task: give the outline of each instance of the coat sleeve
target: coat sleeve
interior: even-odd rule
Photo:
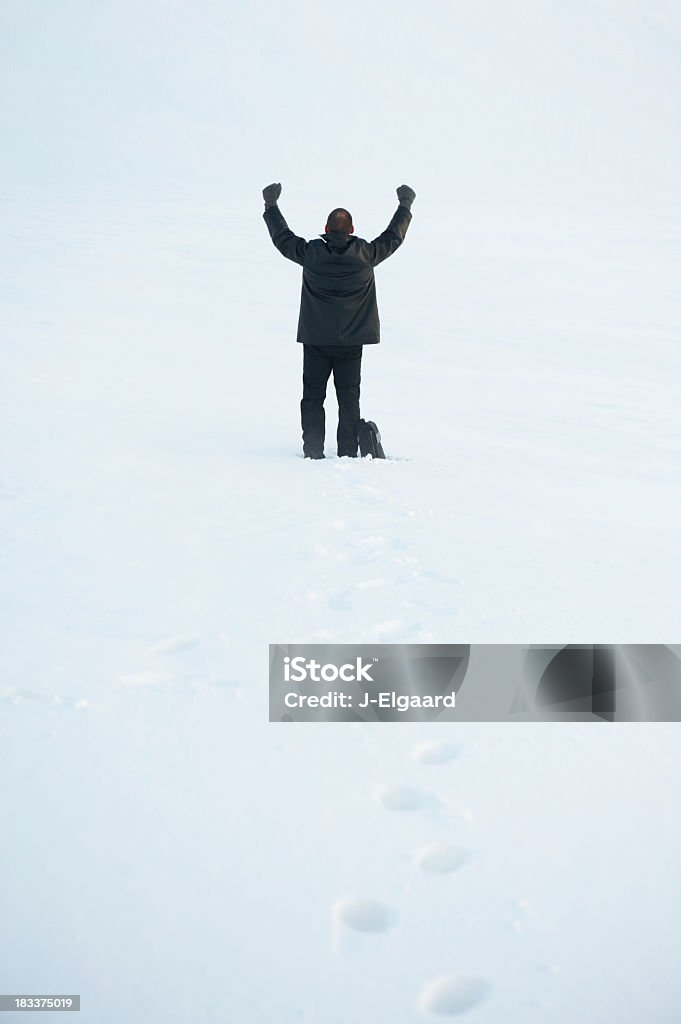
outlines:
[[[263,216],[274,244],[279,251],[287,258],[302,266],[304,262],[304,257],[308,244],[306,240],[294,234],[288,227],[283,215],[276,205],[264,211]]]
[[[402,243],[412,218],[412,214],[406,207],[398,206],[397,210],[393,216],[387,228],[375,239],[369,243],[372,266],[376,266],[393,254]]]

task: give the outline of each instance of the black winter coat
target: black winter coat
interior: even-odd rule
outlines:
[[[406,208],[399,205],[386,230],[371,242],[344,232],[331,231],[309,242],[291,232],[278,206],[272,206],[263,215],[274,244],[284,256],[304,267],[297,338],[300,343],[320,346],[331,345],[351,346],[380,343],[380,324],[375,290],[374,268],[396,251],[403,241],[413,214]]]

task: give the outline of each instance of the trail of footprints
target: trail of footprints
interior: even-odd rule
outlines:
[[[457,1016],[472,1010],[485,1000],[492,990],[490,984],[483,978],[457,971],[430,979],[424,983],[416,1001],[417,1008],[427,1014],[443,1016]],[[344,898],[338,900],[331,909],[333,941],[335,950],[341,950],[343,931],[368,934],[379,934],[399,925],[399,919],[396,909],[376,900],[360,898]],[[416,786],[398,785],[380,785],[373,792],[374,799],[390,812],[411,812],[430,809],[436,812],[442,809],[446,802],[439,796]],[[445,876],[461,869],[473,858],[470,849],[446,843],[432,843],[418,848],[412,863],[419,870],[435,875]],[[412,760],[425,765],[444,765],[459,756],[460,747],[446,741],[428,741],[419,744],[412,750]]]
[[[382,489],[362,481],[356,481],[349,490],[345,478],[338,505],[345,510],[327,525],[325,539],[312,546],[313,557],[331,562],[367,568],[366,578],[324,595],[327,605],[335,612],[352,612],[356,599],[367,592],[404,587],[403,607],[431,607],[413,591],[422,580],[430,591],[434,583],[461,586],[461,581],[421,567],[421,560],[413,554],[421,529],[429,529],[429,510],[418,510],[397,501]],[[456,971],[425,981],[417,1001],[418,1009],[427,1014],[453,1016],[465,1013],[479,1005],[489,994],[490,986],[486,979]],[[396,909],[377,900],[353,897],[339,899],[331,908],[333,945],[338,952],[343,948],[343,934],[378,935],[400,925]],[[456,815],[460,821],[467,821],[471,814],[465,807],[454,811],[443,798],[418,786],[389,784],[377,786],[372,797],[389,813],[428,811],[436,817]],[[419,847],[413,856],[412,869],[443,878],[464,868],[472,859],[472,852],[465,847],[443,842],[434,842]],[[442,766],[459,756],[459,747],[445,741],[431,741],[416,745],[411,758],[421,765]],[[404,638],[405,622],[395,622],[400,638]],[[385,623],[388,637],[390,623]]]
[[[312,558],[313,567],[307,578],[317,578],[319,584],[294,596],[294,603],[324,603],[332,612],[349,613],[368,595],[389,592],[394,609],[396,601],[400,629],[412,633],[420,629],[420,623],[412,618],[417,608],[441,614],[444,604],[451,608],[451,597],[433,602],[433,586],[462,587],[462,580],[438,571],[438,567],[424,566],[414,551],[427,549],[432,527],[429,508],[418,510],[398,501],[379,488],[360,483],[348,489],[344,478],[344,490],[337,495],[337,506],[343,513],[334,517],[332,512],[320,528],[317,538],[300,552]],[[327,580],[337,580],[338,574],[344,573],[354,579],[343,586],[328,585]],[[402,621],[403,613],[409,622]]]

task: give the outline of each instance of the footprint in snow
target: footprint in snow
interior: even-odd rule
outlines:
[[[375,899],[341,899],[332,906],[332,937],[334,950],[339,953],[341,950],[358,951],[361,941],[375,941],[374,936],[381,934],[395,925],[397,921],[397,913],[391,908]]]
[[[393,909],[375,899],[345,899],[337,901],[332,908],[332,914],[334,921],[350,929],[365,933],[380,933],[385,931],[397,922],[397,914]]]
[[[436,1015],[451,1016],[462,1014],[479,1005],[488,995],[490,991],[490,986],[484,979],[460,973],[453,973],[432,980],[425,985],[419,1000],[419,1008],[425,1012]]]
[[[436,795],[416,787],[401,785],[382,784],[375,788],[373,796],[382,806],[391,811],[408,812],[429,809],[436,809],[440,807],[440,800]]]
[[[461,753],[461,749],[460,745],[446,740],[429,740],[417,744],[413,749],[411,755],[412,759],[422,764],[431,765],[439,765],[444,764],[458,757]]]
[[[422,847],[416,854],[414,862],[422,871],[431,874],[446,875],[458,870],[471,860],[471,852],[465,848],[442,843],[437,843]]]

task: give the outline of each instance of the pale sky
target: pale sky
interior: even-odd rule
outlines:
[[[678,130],[681,112],[681,20],[674,2],[544,2],[532,0],[413,4],[383,0],[367,5],[354,0],[339,6],[292,0],[288,3],[149,2],[96,5],[80,0],[45,3],[34,0],[4,0],[2,7],[2,179],[9,187],[26,184],[85,190],[114,187],[131,192],[173,189],[245,196],[272,180],[281,180],[298,199],[335,186],[372,197],[407,180],[438,204],[452,196],[478,198],[506,194],[637,198],[673,194],[681,173]]]

